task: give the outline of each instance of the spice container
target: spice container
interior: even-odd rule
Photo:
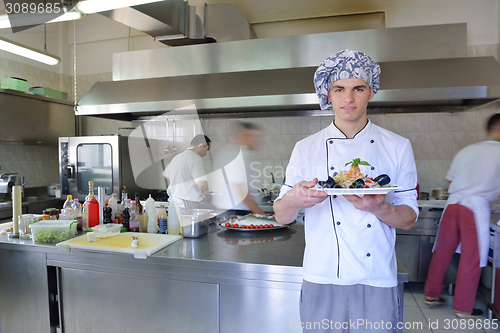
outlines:
[[[43,220],[57,220],[59,217],[59,210],[55,208],[48,208],[44,210],[43,211]]]

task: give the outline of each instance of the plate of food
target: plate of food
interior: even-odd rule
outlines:
[[[278,223],[274,220],[252,216],[245,216],[233,215],[228,217],[222,218],[219,222],[219,226],[227,230],[243,231],[247,232],[258,231],[264,231],[275,230],[285,228],[289,225],[282,225]]]
[[[344,165],[346,166],[350,165],[350,169],[336,173],[325,181],[318,181],[318,185],[312,189],[323,191],[330,195],[356,195],[379,194],[386,194],[393,190],[403,189],[402,187],[392,183],[390,177],[386,174],[382,174],[374,178],[362,174],[359,165],[370,166],[369,162],[363,161],[359,158],[356,158]]]

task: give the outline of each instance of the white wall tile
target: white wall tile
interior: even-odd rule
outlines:
[[[411,142],[415,158],[421,160],[426,160],[430,158],[430,150],[431,148],[429,132],[409,132],[405,135]]]
[[[372,123],[383,128],[385,128],[385,115],[381,114],[368,114],[367,117]]]
[[[426,160],[421,160],[417,159],[415,160],[417,171],[417,181],[419,185],[419,188],[420,192],[428,192],[429,190],[429,160],[425,159]]]
[[[270,160],[272,159],[281,160],[282,152],[282,135],[263,135],[262,156],[263,160]]]
[[[431,113],[430,116],[430,131],[435,132],[449,132],[453,130],[453,114],[451,113],[443,113],[439,112],[441,113]]]
[[[452,132],[431,132],[429,134],[430,140],[430,144],[429,159],[438,160],[444,160],[453,158],[453,136]]]
[[[209,119],[208,122],[208,132],[204,134],[210,137],[212,135],[226,135],[227,133],[227,125],[228,121],[225,119]]]
[[[321,121],[320,117],[300,117],[301,122],[301,126],[300,133],[302,134],[306,134],[310,135],[318,132],[321,128]]]
[[[397,133],[405,133],[407,130],[407,114],[386,114],[384,118],[385,122],[385,128],[390,131]]]
[[[429,132],[430,128],[430,114],[428,113],[416,113],[414,114],[408,114],[407,117],[407,131],[410,132]]]
[[[293,135],[300,134],[300,130],[301,124],[300,117],[283,117],[282,120],[282,134],[285,135]]]
[[[285,159],[289,160],[293,149],[294,148],[296,143],[301,139],[300,135],[282,135],[282,158]]]
[[[266,135],[280,135],[282,132],[282,118],[280,117],[272,117],[268,118],[263,118],[263,134]]]
[[[457,112],[453,113],[453,131],[475,131],[477,128],[477,112],[473,111],[471,112]]]

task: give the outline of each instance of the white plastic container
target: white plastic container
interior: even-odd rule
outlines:
[[[120,231],[123,226],[122,224],[101,224],[103,225],[98,225],[92,228],[92,229],[94,233],[97,238],[108,238],[120,234]]]

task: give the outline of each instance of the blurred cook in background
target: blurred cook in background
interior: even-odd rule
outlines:
[[[260,199],[259,187],[256,183],[252,183],[250,163],[250,157],[251,151],[255,151],[259,149],[262,141],[262,130],[257,125],[248,122],[236,121],[234,131],[231,137],[231,142],[220,148],[214,155],[214,168],[212,189],[215,194],[212,198],[212,204],[218,209],[227,211],[219,215],[220,217],[234,215],[246,215],[252,212],[259,214],[266,215],[259,206]]]
[[[450,194],[439,226],[437,240],[434,246],[434,253],[431,260],[424,289],[425,303],[429,305],[439,305],[445,303],[444,299],[440,297],[445,273],[455,251],[461,253],[457,275],[454,302],[454,309],[457,317],[466,319],[483,316],[483,310],[473,308],[482,268],[487,265],[490,240],[490,202],[497,200],[500,194],[500,113],[496,113],[487,121],[487,137],[484,141],[470,145],[460,150],[454,158],[446,177],[447,181],[451,183],[448,191]]]
[[[187,210],[195,208],[200,208],[199,205],[208,195],[209,189],[206,174],[204,168],[202,157],[206,155],[210,149],[211,141],[206,135],[200,134],[194,137],[191,142],[191,147],[175,156],[165,169],[163,173],[164,177],[168,180],[169,184],[167,191],[169,198],[169,209],[168,207],[169,224],[177,225],[178,214]]]

